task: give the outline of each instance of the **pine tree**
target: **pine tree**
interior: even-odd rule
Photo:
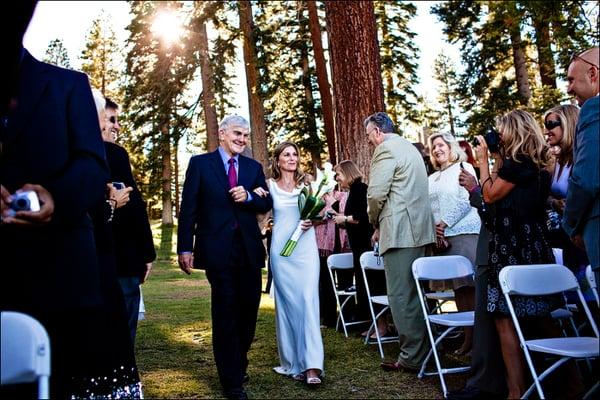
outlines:
[[[121,76],[118,65],[121,57],[121,49],[120,49],[108,15],[102,12],[101,16],[93,20],[86,37],[86,45],[80,57],[82,61],[82,71],[88,75],[91,85],[101,91],[102,94],[119,102],[122,97],[118,89]]]
[[[371,155],[367,144],[363,124],[364,118],[373,113],[384,110],[384,99],[379,50],[373,5],[373,1],[349,1],[345,2],[327,1],[325,4],[329,39],[335,110],[336,134],[338,138],[338,158],[343,159],[350,159],[356,162],[362,172],[368,173]]]
[[[70,61],[67,50],[62,40],[57,38],[50,42],[46,51],[43,61],[60,67],[67,68],[71,69]]]
[[[459,113],[457,111],[457,98],[458,80],[457,75],[451,60],[441,52],[436,59],[434,65],[434,78],[439,81],[440,85],[439,84],[438,100],[443,109],[442,114],[442,118],[446,121],[452,135],[456,137],[456,127]]]
[[[417,63],[418,49],[414,40],[416,34],[409,29],[408,25],[411,19],[416,16],[416,5],[406,2],[386,1],[374,1],[376,20],[380,45],[381,66],[383,77],[386,111],[394,121],[406,120],[417,123],[417,96],[414,89],[419,80],[417,73]]]

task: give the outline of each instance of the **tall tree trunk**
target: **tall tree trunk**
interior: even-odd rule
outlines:
[[[334,166],[337,162],[336,152],[335,129],[333,111],[333,105],[323,48],[321,36],[321,30],[315,2],[311,0],[307,2],[309,17],[309,25],[310,29],[315,61],[318,86],[321,99],[325,134],[330,160]]]
[[[532,19],[535,30],[536,46],[538,54],[539,71],[542,85],[549,86],[553,88],[557,88],[556,81],[555,64],[551,47],[550,46],[550,23],[545,14],[532,15]]]
[[[169,124],[167,122],[162,124],[161,129],[161,141],[162,173],[162,224],[171,225],[173,224],[173,208],[171,194],[172,170],[171,147],[169,137]]]
[[[309,136],[309,149],[311,156],[313,166],[320,168],[321,164],[321,142],[318,136],[317,129],[313,91],[311,80],[308,53],[306,21],[303,16],[304,12],[304,2],[300,1],[297,4],[299,28],[300,50],[302,73],[302,83],[304,88],[306,113],[307,121],[306,132]]]
[[[527,66],[524,47],[521,37],[520,24],[520,15],[517,10],[515,2],[507,2],[500,5],[507,7],[507,11],[505,20],[505,24],[508,29],[511,42],[517,85],[518,92],[521,104],[527,105],[531,96]]]
[[[212,152],[219,146],[218,135],[218,125],[215,104],[215,100],[212,69],[209,57],[209,47],[205,22],[204,21],[198,25],[198,43],[201,66],[202,90],[203,109],[204,111],[207,139],[207,151]]]
[[[237,1],[239,6],[240,27],[243,33],[244,44],[243,49],[246,77],[250,110],[250,114],[252,153],[254,159],[262,164],[264,172],[266,172],[268,165],[267,141],[263,102],[261,96],[257,58],[254,36],[254,26],[250,1],[244,0]]]
[[[176,218],[179,218],[180,204],[180,186],[179,173],[178,154],[178,150],[179,146],[178,145],[179,141],[180,140],[176,139],[173,145],[173,160],[174,158],[173,165],[174,172],[173,174],[175,190],[175,214]]]
[[[372,149],[368,147],[362,120],[373,113],[385,110],[378,41],[373,5],[372,1],[326,1],[325,5],[329,37],[335,106],[335,123],[338,136],[342,145],[340,158],[354,160],[364,174],[368,174]]]

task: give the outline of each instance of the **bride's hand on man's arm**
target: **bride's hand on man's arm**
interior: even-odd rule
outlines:
[[[301,228],[303,231],[307,231],[309,229],[313,226],[313,221],[309,220],[303,220],[301,224]]]
[[[268,191],[261,187],[258,187],[254,189],[253,192],[254,193],[260,197],[266,197],[269,193]]]

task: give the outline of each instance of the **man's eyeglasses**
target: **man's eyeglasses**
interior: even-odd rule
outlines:
[[[578,59],[589,65],[590,65],[596,68],[599,68],[599,66],[591,62],[586,60],[576,53],[572,53],[570,61],[570,63],[572,63],[577,59]]]
[[[547,130],[551,130],[557,127],[561,126],[561,124],[560,120],[548,120],[544,122],[544,125]]]

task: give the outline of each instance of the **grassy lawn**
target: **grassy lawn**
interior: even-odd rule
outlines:
[[[183,274],[178,268],[175,255],[176,231],[154,225],[155,243],[158,249],[158,258],[149,281],[142,286],[146,308],[146,320],[140,321],[136,346],[138,366],[141,374],[146,398],[223,398],[212,354],[210,312],[210,288],[202,272],[196,271],[190,276]],[[263,294],[260,307],[255,340],[249,353],[250,363],[248,372],[251,378],[245,389],[252,398],[443,398],[437,376],[418,380],[415,375],[404,373],[386,373],[379,368],[380,359],[376,345],[365,346],[361,340],[353,336],[345,338],[343,334],[330,329],[322,329],[325,352],[325,379],[320,388],[312,389],[273,372],[272,368],[278,365],[278,359],[274,320],[274,303],[269,296]],[[461,387],[467,378],[464,374],[447,377],[448,386],[452,389]],[[398,349],[395,343],[385,344],[384,350],[387,357],[396,357]]]

